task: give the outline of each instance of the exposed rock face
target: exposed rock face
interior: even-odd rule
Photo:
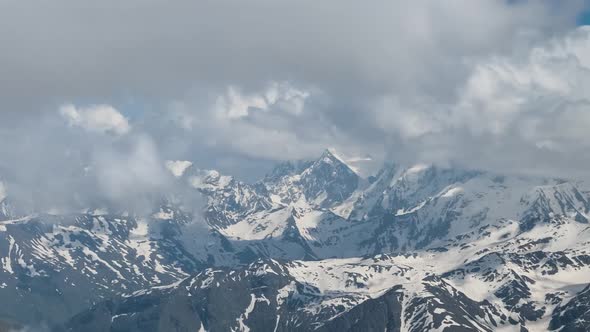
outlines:
[[[560,306],[553,312],[549,326],[551,330],[568,331],[587,331],[590,326],[590,286],[587,287],[562,306]]]

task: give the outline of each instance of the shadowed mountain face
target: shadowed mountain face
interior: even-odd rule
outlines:
[[[177,177],[179,184],[205,199],[187,205],[164,193],[154,204],[153,214],[146,216],[110,211],[101,207],[89,207],[88,212],[67,215],[17,214],[12,207],[9,192],[0,204],[0,330],[22,326],[47,326],[57,331],[385,331],[543,331],[548,330],[581,331],[590,329],[587,304],[590,279],[590,197],[583,183],[549,179],[516,177],[457,169],[444,169],[429,165],[387,165],[370,181],[359,176],[356,170],[333,151],[326,151],[317,161],[281,164],[262,180],[251,185],[229,176],[191,166]]]

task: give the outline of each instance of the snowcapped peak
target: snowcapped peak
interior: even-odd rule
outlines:
[[[379,161],[375,160],[370,155],[361,153],[354,153],[339,151],[333,148],[329,148],[324,151],[321,159],[328,158],[332,160],[336,161],[347,166],[351,170],[359,176],[363,178],[367,178],[372,175],[373,175],[381,169],[382,165]]]
[[[358,188],[360,178],[358,174],[342,159],[329,150],[326,150],[320,159],[319,159],[310,166],[300,175],[299,182],[301,184],[303,192],[306,198],[315,205],[320,206],[329,206],[345,200]]]
[[[335,162],[341,163],[342,164],[358,175],[359,174],[359,170],[358,168],[353,166],[349,163],[348,159],[343,156],[343,155],[338,153],[335,148],[329,148],[325,150],[320,159],[320,161],[324,163],[331,164]]]
[[[587,197],[584,196],[573,183],[567,182],[551,185],[537,186],[521,198],[521,202],[530,205],[529,213],[535,213],[543,215],[561,215],[573,218],[577,216],[582,216],[587,220],[587,215],[590,210],[590,203]]]
[[[165,164],[166,168],[176,177],[178,178],[182,176],[186,170],[186,169],[192,165],[192,162],[188,161],[174,160],[169,160],[165,162]]]
[[[324,155],[331,155],[337,158],[339,158],[336,149],[332,147],[331,147],[324,149]]]
[[[331,160],[335,159],[339,161],[344,163],[345,162],[338,154],[334,148],[327,148],[322,155],[321,158],[323,160],[327,158]]]

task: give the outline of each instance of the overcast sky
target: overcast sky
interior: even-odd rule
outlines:
[[[0,1],[0,176],[7,184],[7,191],[40,200],[71,199],[65,192],[95,191],[112,198],[164,188],[168,180],[163,165],[165,160],[190,160],[202,168],[217,168],[245,179],[254,179],[279,160],[316,158],[329,146],[349,156],[372,156],[375,160],[404,163],[430,162],[505,172],[584,176],[590,160],[590,29],[582,26],[588,5],[586,1],[466,0],[424,1],[272,0],[228,1],[105,0],[92,3],[65,0],[43,1]],[[96,175],[95,181],[83,182],[74,179],[89,171]],[[130,189],[115,189],[117,182]]]

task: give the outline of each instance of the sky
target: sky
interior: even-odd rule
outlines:
[[[328,146],[350,157],[371,157],[377,162],[409,164],[424,162],[509,173],[585,177],[590,159],[590,32],[590,7],[587,1],[424,0],[420,1],[272,0],[219,0],[215,1],[105,0],[93,4],[70,0],[42,1],[0,1],[0,175],[7,193],[43,206],[65,206],[76,200],[81,206],[88,200],[124,201],[138,195],[166,190],[172,181],[164,166],[166,160],[190,160],[200,168],[214,168],[252,182],[279,161],[317,158]]]

